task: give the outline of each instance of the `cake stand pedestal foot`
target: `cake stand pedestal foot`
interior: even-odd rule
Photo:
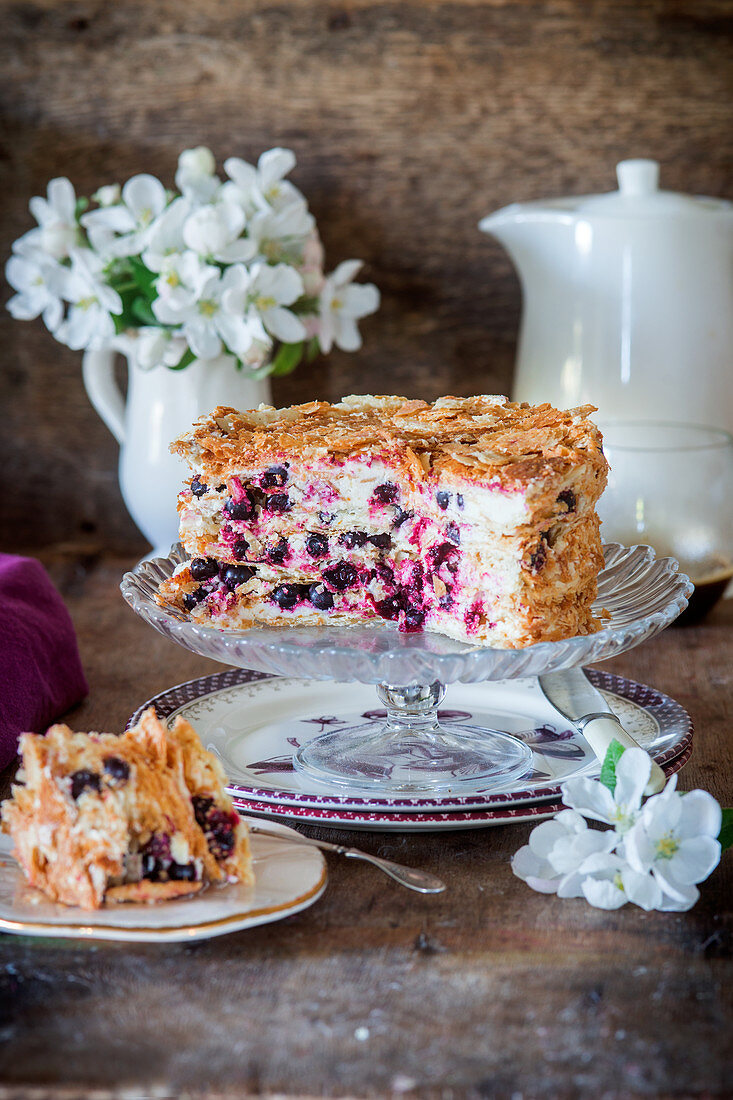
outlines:
[[[440,725],[437,709],[445,694],[445,686],[436,681],[428,685],[397,686],[385,684],[377,685],[377,694],[386,711],[386,719],[380,727],[371,722],[344,727],[321,735],[311,740],[293,755],[294,767],[312,780],[362,791],[374,787],[387,794],[467,793],[488,791],[528,775],[532,767],[532,753],[529,747],[515,737],[497,730],[453,723],[447,728]]]

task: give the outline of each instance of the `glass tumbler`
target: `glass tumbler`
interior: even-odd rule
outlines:
[[[733,576],[733,436],[723,430],[681,423],[642,421],[598,421],[604,437],[604,451],[611,466],[608,485],[598,505],[604,539],[630,544],[647,543],[661,556],[674,556],[696,586],[689,605],[677,623],[701,620],[723,594]]]

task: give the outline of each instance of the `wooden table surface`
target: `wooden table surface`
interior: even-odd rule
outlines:
[[[512,875],[508,860],[529,834],[529,825],[429,835],[372,834],[314,830],[313,835],[355,842],[366,849],[437,872],[450,886],[442,896],[423,897],[407,892],[366,866],[330,857],[328,891],[314,907],[280,923],[195,944],[136,946],[0,936],[0,1096],[148,1096],[277,1094],[356,1096],[414,1095],[500,1097],[731,1096],[733,1092],[731,1045],[730,899],[733,858],[729,853],[704,885],[698,906],[686,914],[645,913],[629,906],[613,913],[535,893]],[[99,556],[81,559],[71,550],[46,561],[74,616],[92,693],[69,717],[75,728],[121,728],[138,703],[173,684],[217,668],[165,640],[135,617],[118,594],[118,581],[129,560]],[[733,602],[727,602],[698,627],[675,628],[603,666],[671,693],[692,715],[696,728],[693,757],[681,775],[681,788],[705,787],[724,804],[733,804],[732,676]]]

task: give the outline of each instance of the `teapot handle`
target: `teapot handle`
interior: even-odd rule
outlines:
[[[114,376],[115,351],[109,348],[84,351],[82,366],[82,375],[85,388],[91,403],[121,446],[125,441],[125,402]]]

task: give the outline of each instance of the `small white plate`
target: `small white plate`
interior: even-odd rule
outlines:
[[[209,938],[280,920],[312,905],[326,889],[327,875],[324,857],[317,848],[252,834],[251,842],[256,882],[253,887],[236,884],[206,887],[198,896],[155,904],[119,904],[90,911],[58,904],[28,885],[19,866],[11,855],[12,839],[0,835],[0,931],[35,936],[146,942],[192,941]],[[271,823],[271,827],[285,837],[296,835],[295,831],[279,823]]]

